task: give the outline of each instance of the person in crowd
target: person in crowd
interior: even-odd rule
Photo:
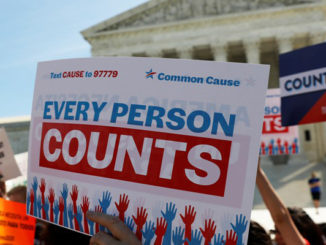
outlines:
[[[316,232],[313,239],[304,232],[304,227],[297,227],[299,224],[297,217],[302,217],[290,209],[291,211],[289,211],[280,198],[269,181],[263,170],[261,168],[259,159],[258,167],[256,183],[261,195],[268,210],[269,210],[275,225],[275,240],[278,245],[324,245],[322,237],[320,233]],[[312,229],[316,229],[315,225]]]
[[[90,240],[90,244],[107,245],[141,245],[141,243],[136,236],[119,218],[119,217],[108,215],[101,213],[87,211],[87,218],[92,221],[97,223],[105,227],[111,231],[113,235],[110,235],[102,231],[95,234]]]
[[[26,203],[26,186],[21,185],[13,188],[7,193],[7,196],[11,202],[12,201],[23,203]]]
[[[316,173],[312,171],[310,179],[308,181],[310,188],[310,190],[311,194],[315,209],[317,214],[319,213],[318,209],[320,205],[321,191],[321,185],[320,178],[318,178]]]
[[[248,239],[248,245],[272,245],[272,241],[269,235],[262,226],[258,223],[254,221],[251,221],[250,223]]]
[[[6,195],[6,186],[4,181],[1,181],[1,177],[0,179],[0,198],[4,198]]]

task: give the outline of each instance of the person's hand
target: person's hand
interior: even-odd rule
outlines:
[[[117,217],[101,213],[92,212],[88,211],[86,215],[88,219],[106,227],[106,228],[112,232],[112,236],[102,231],[98,232],[90,239],[90,244],[107,245],[141,245],[141,243],[130,229]]]

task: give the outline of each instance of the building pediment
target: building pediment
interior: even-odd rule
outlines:
[[[205,17],[244,12],[255,10],[294,5],[302,4],[306,3],[319,2],[318,0],[151,0],[137,7],[127,11],[117,16],[96,25],[82,32],[84,35],[110,31],[146,26],[150,25],[161,24]]]

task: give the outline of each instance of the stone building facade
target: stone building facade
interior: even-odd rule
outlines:
[[[144,4],[90,27],[82,32],[83,37],[90,43],[93,56],[132,56],[194,59],[271,64],[271,70],[269,88],[279,87],[278,54],[321,42],[326,41],[326,0],[189,0],[150,0]],[[325,123],[300,125],[300,141],[302,152],[301,156],[309,161],[319,161],[323,159],[326,153],[326,128]]]

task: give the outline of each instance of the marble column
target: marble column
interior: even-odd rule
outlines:
[[[211,47],[213,55],[215,61],[225,61],[226,63],[227,59],[227,44],[213,44],[215,45],[211,45]]]
[[[244,41],[244,45],[247,61],[247,63],[259,64],[260,62],[260,40],[256,39],[252,40],[246,40]]]
[[[290,36],[281,36],[283,37],[279,37],[275,40],[277,40],[278,50],[279,54],[288,52],[293,50],[293,44]]]
[[[184,59],[193,59],[193,48],[191,47],[185,47],[181,48],[177,48],[177,51],[179,58]]]

